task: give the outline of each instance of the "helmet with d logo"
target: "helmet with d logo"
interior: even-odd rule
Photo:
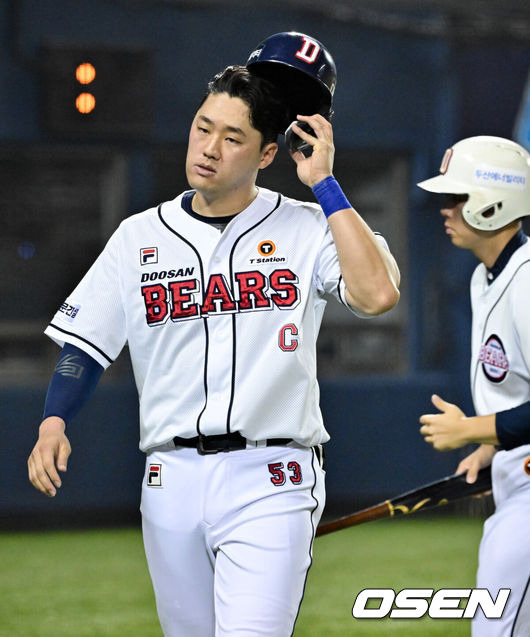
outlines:
[[[319,113],[330,120],[332,113],[332,102],[337,76],[335,64],[330,54],[321,42],[309,36],[296,32],[281,32],[267,38],[257,46],[248,59],[246,65],[250,73],[263,77],[280,88],[290,109],[290,120],[295,119],[297,114],[308,115]]]

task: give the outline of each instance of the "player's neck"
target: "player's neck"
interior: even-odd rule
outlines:
[[[476,247],[472,250],[475,255],[487,268],[491,268],[495,263],[502,252],[508,243],[519,230],[521,226],[520,222],[515,222],[495,232],[488,232],[484,241],[479,242]]]
[[[192,201],[192,207],[193,211],[201,215],[209,217],[221,217],[238,214],[247,208],[254,200],[259,192],[257,188],[254,184],[249,190],[239,191],[233,191],[228,195],[220,197],[208,197],[207,194],[196,191]]]

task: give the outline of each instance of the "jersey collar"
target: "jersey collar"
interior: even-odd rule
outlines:
[[[487,268],[487,280],[489,285],[499,276],[516,250],[526,243],[528,238],[521,228],[509,241],[491,268]]]
[[[260,187],[258,195],[246,209],[237,214],[221,233],[209,223],[204,223],[188,213],[181,204],[183,194],[169,202],[165,202],[159,206],[159,216],[162,222],[168,229],[196,246],[201,245],[207,238],[222,247],[225,243],[228,250],[235,240],[259,225],[280,207],[282,200],[281,194]]]
[[[230,221],[235,217],[237,213],[230,215],[218,217],[209,217],[195,212],[192,208],[192,201],[195,191],[187,191],[182,195],[181,206],[189,215],[198,220],[216,227],[220,230],[223,231]]]

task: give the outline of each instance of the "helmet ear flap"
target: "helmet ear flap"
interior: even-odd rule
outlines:
[[[473,193],[468,201],[463,208],[462,213],[467,223],[473,227],[480,230],[494,230],[505,226],[524,215],[515,215],[507,221],[505,213],[503,200],[491,201],[484,202],[484,196],[480,197],[481,201],[476,195],[478,193]]]
[[[492,217],[495,213],[495,206],[493,206],[480,213],[482,218],[487,219]],[[502,203],[498,203],[500,204],[497,204],[497,207],[502,208]]]

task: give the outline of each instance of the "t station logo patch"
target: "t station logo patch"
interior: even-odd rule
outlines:
[[[509,363],[502,341],[496,334],[492,334],[481,347],[479,355],[479,360],[482,364],[483,372],[490,381],[496,383],[501,383],[506,377],[509,371]]]
[[[267,240],[261,242],[258,246],[258,253],[264,257],[268,256],[272,256],[276,250],[276,245],[271,241]]]
[[[151,463],[148,465],[147,480],[147,486],[151,487],[155,487],[162,488],[161,474],[162,464]]]
[[[249,262],[251,265],[267,263],[286,263],[288,259],[284,256],[280,256],[276,254],[277,248],[274,242],[270,240],[264,240],[259,243],[257,247],[257,252],[259,256],[256,258],[250,258]]]

